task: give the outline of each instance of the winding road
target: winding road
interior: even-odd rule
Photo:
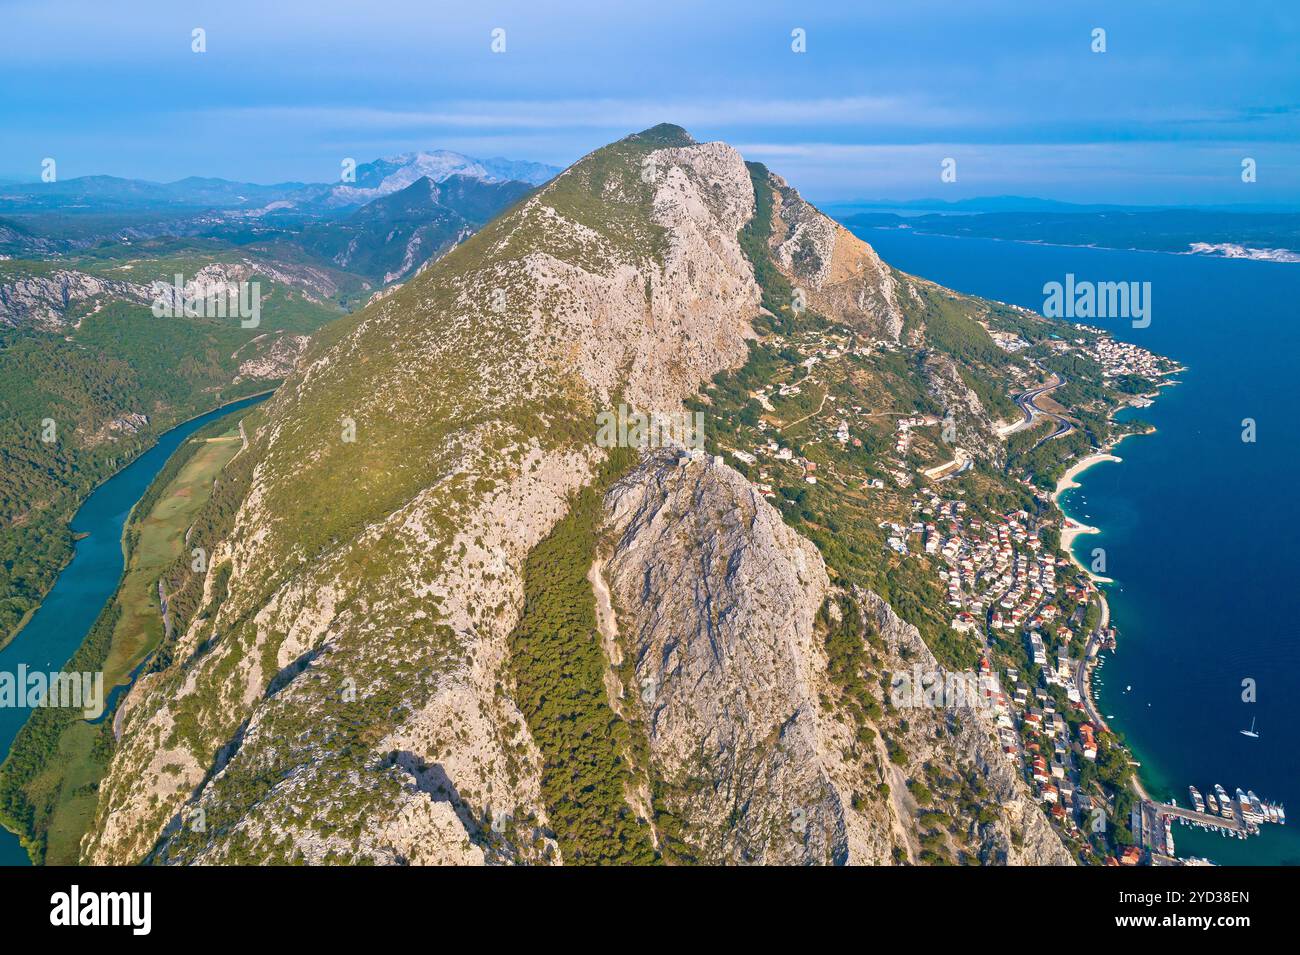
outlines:
[[[816,410],[799,418],[779,426],[777,430],[785,430],[803,422],[816,415],[820,415],[825,406],[830,393],[830,388],[828,384],[823,394],[820,403]]]
[[[1063,436],[1073,430],[1075,426],[1067,418],[1038,407],[1035,402],[1041,396],[1048,395],[1062,386],[1066,382],[1061,376],[1054,374],[1047,384],[1025,391],[1013,399],[1024,416],[1023,420],[1004,432],[1003,437],[1032,426],[1036,418],[1040,416],[1048,418],[1056,423],[1056,429],[1050,434],[1039,440],[1034,446],[1035,448],[1049,440]]]

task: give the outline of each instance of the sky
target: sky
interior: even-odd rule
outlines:
[[[99,173],[167,181],[195,174],[264,183],[337,180],[341,162],[434,148],[566,165],[599,145],[662,121],[683,125],[699,140],[723,139],[780,173],[816,202],[1016,195],[1084,202],[1300,204],[1300,3],[1295,0],[1088,2],[1081,0],[911,0],[785,3],[723,0],[551,0],[516,3],[386,0],[382,3],[219,0],[0,0],[0,178],[33,180],[46,157],[57,159],[59,179]],[[1241,181],[1244,158],[1255,159],[1256,182]],[[206,53],[192,52],[194,29],[205,31]],[[942,181],[943,160],[955,159],[956,181]],[[494,29],[504,31],[504,52],[492,51]],[[1105,52],[1094,52],[1096,29],[1105,30]]]

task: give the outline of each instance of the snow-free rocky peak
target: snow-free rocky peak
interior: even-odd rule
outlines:
[[[607,861],[878,862],[911,856],[915,822],[881,791],[876,756],[846,758],[857,730],[832,706],[824,645],[828,600],[855,609],[862,631],[917,658],[924,646],[873,594],[840,591],[817,550],[740,474],[711,460],[682,463],[673,452],[611,454],[595,444],[595,415],[622,402],[646,411],[677,411],[718,373],[744,366],[768,316],[745,233],[761,209],[772,260],[788,282],[806,282],[829,313],[896,339],[906,336],[896,314],[916,291],[869,250],[723,143],[700,143],[664,124],[590,153],[391,293],[323,331],[274,397],[246,421],[246,443],[223,477],[224,510],[210,522],[208,570],[172,586],[195,588],[197,609],[179,624],[164,664],[141,677],[126,698],[120,736],[81,855],[86,862],[374,862],[410,863]],[[986,777],[1010,813],[972,835],[991,861],[1069,861],[973,713],[960,730],[926,724],[923,732],[968,734],[933,746],[933,759]],[[548,641],[577,627],[580,659]],[[431,153],[415,161],[424,177],[455,162]],[[1012,848],[1011,829],[1033,833],[1032,849]],[[660,688],[648,703],[635,682],[650,679]]]

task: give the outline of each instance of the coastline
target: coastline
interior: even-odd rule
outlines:
[[[1085,534],[1100,534],[1102,529],[1081,523],[1065,511],[1060,500],[1065,491],[1082,486],[1076,479],[1093,466],[1105,461],[1122,463],[1123,459],[1110,452],[1132,434],[1152,434],[1157,429],[1150,427],[1146,432],[1130,432],[1116,437],[1101,449],[1074,462],[1058,480],[1050,498],[1063,517],[1059,546],[1069,561],[1095,584],[1101,613],[1097,629],[1087,636],[1083,657],[1077,665],[1076,680],[1087,715],[1104,732],[1115,733],[1101,712],[1095,696],[1091,678],[1100,656],[1103,635],[1107,633],[1111,625],[1110,607],[1103,585],[1113,583],[1113,579],[1100,576],[1084,565],[1073,552],[1073,545],[1078,537]],[[1148,805],[1157,804],[1141,779],[1140,764],[1136,764],[1130,780],[1131,787],[1141,803]],[[1153,393],[1139,396],[1149,402],[1158,398],[1162,389],[1179,383],[1170,376],[1186,371],[1186,366],[1179,365],[1161,380]],[[1132,760],[1132,752],[1126,744],[1124,749]]]
[[[1282,252],[1298,256],[1294,258],[1278,258],[1267,256],[1239,255],[1210,251],[1196,246],[1215,248],[1233,243],[1214,243],[1192,242],[1185,250],[1158,249],[1138,247],[1122,247],[1089,243],[1073,243],[1051,242],[1040,239],[1011,238],[1006,236],[966,235],[927,231],[916,229],[909,224],[883,225],[868,225],[845,223],[851,232],[853,228],[886,231],[911,231],[918,236],[953,239],[973,238],[994,242],[1004,242],[1055,248],[1183,256],[1211,259],[1271,263],[1285,265],[1300,264],[1300,256],[1292,249],[1267,249],[1241,246],[1246,252]],[[858,214],[851,212],[844,213],[846,218],[862,213],[870,214],[868,210],[859,210]]]
[[[1261,389],[1258,402],[1283,408],[1293,388],[1286,350],[1259,348],[1252,337],[1224,332],[1225,322],[1249,323],[1259,333],[1293,329],[1293,316],[1279,303],[1294,299],[1300,275],[1284,278],[1282,265],[1215,265],[1205,257],[1070,253],[1027,243],[955,242],[875,231],[879,253],[900,267],[969,292],[1037,309],[1036,287],[1007,276],[1030,268],[1055,277],[1086,261],[1098,275],[1151,273],[1163,290],[1154,327],[1130,332],[1126,321],[1106,326],[1116,338],[1146,347],[1170,360],[1170,374],[1142,385],[1118,407],[1119,428],[1139,433],[1154,422],[1159,444],[1114,447],[1127,468],[1087,471],[1072,479],[1084,486],[1058,498],[1068,514],[1103,531],[1095,540],[1077,536],[1072,545],[1086,565],[1093,547],[1105,547],[1116,583],[1102,585],[1113,625],[1123,629],[1119,654],[1101,651],[1090,689],[1103,718],[1138,763],[1131,777],[1157,802],[1173,798],[1187,808],[1187,783],[1249,784],[1262,797],[1300,804],[1300,773],[1285,760],[1300,704],[1293,695],[1270,693],[1268,723],[1275,731],[1253,741],[1237,734],[1264,705],[1239,706],[1229,676],[1268,665],[1294,674],[1300,645],[1287,637],[1289,613],[1276,595],[1286,587],[1285,549],[1278,551],[1252,529],[1294,526],[1295,497],[1285,493],[1286,476],[1294,471],[1297,444],[1241,447],[1216,432],[1247,381]],[[1175,822],[1179,858],[1192,854],[1225,865],[1294,865],[1300,858],[1300,838],[1293,819],[1289,827],[1264,826],[1262,836],[1246,842],[1192,827],[1181,839]],[[1085,456],[1105,449],[1105,439],[1090,447],[1076,437],[1069,460],[1057,460],[1051,479],[1037,478],[1038,500],[1048,514],[1057,478]],[[1063,514],[1055,513],[1050,549],[1066,578],[1092,585],[1057,546]],[[1210,569],[1197,557],[1210,530],[1230,559]],[[1207,489],[1234,487],[1223,479],[1240,479],[1242,494],[1205,493]],[[1241,290],[1214,281],[1240,272]],[[1238,453],[1253,457],[1249,467],[1238,468]]]
[[[1157,430],[1152,426],[1145,431],[1125,433],[1114,438],[1101,449],[1075,461],[1058,480],[1049,500],[1061,511],[1063,519],[1060,535],[1060,548],[1075,567],[1087,575],[1095,584],[1112,583],[1112,579],[1098,575],[1085,566],[1073,552],[1074,541],[1080,536],[1087,534],[1100,534],[1102,529],[1081,523],[1067,513],[1059,501],[1065,491],[1082,486],[1076,479],[1095,464],[1108,461],[1122,464],[1123,459],[1111,452],[1122,442],[1135,434],[1153,434]],[[1161,389],[1179,384],[1172,376],[1187,371],[1186,366],[1179,364],[1167,372],[1157,384],[1154,392],[1135,397],[1152,404],[1160,395]],[[1136,402],[1131,402],[1123,408],[1140,407]],[[1110,417],[1114,421],[1114,416],[1121,408],[1112,413]]]
[[[1096,584],[1114,582],[1109,578],[1100,576],[1084,565],[1073,552],[1073,544],[1078,537],[1087,534],[1097,534],[1101,532],[1099,528],[1083,524],[1069,515],[1060,504],[1060,498],[1065,491],[1082,486],[1074,479],[1094,465],[1106,461],[1121,463],[1123,459],[1106,451],[1102,451],[1087,456],[1074,463],[1058,481],[1055,489],[1051,496],[1052,502],[1058,506],[1064,518],[1060,534],[1060,547],[1072,564],[1090,578]]]
[[[1079,460],[1066,471],[1058,481],[1051,498],[1059,507],[1059,499],[1065,490],[1082,486],[1073,480],[1095,464],[1105,461],[1123,462],[1121,458],[1106,451],[1102,451],[1088,456]]]

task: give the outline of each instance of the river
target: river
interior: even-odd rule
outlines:
[[[154,446],[93,491],[70,522],[74,532],[84,536],[76,542],[73,558],[62,571],[44,601],[17,637],[0,654],[0,671],[16,674],[20,665],[47,673],[59,670],[81,644],[102,608],[115,591],[125,566],[121,540],[124,524],[131,510],[178,447],[190,434],[213,420],[266,399],[266,394],[235,401],[184,423],[162,434]],[[13,739],[26,720],[29,710],[21,707],[0,707],[0,751],[7,754]],[[0,865],[29,865],[29,860],[17,837],[0,827]]]

